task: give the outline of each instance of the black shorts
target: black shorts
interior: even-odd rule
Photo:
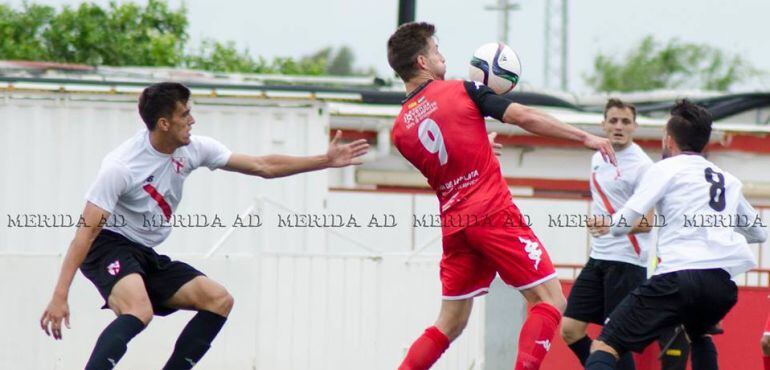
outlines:
[[[632,290],[637,288],[646,278],[646,268],[628,263],[615,261],[599,260],[590,258],[578,276],[570,292],[564,316],[580,321],[602,325],[607,317],[615,308]]]
[[[654,276],[628,295],[609,316],[598,339],[606,343],[620,353],[631,351],[640,352],[650,343],[655,340],[670,327],[683,324],[688,335],[692,338],[700,337],[721,320],[737,302],[737,287],[724,269],[709,269],[707,270],[685,270]]]
[[[177,310],[162,305],[169,299],[185,284],[194,278],[205,274],[185,263],[171,260],[168,256],[158,254],[154,249],[136,243],[117,233],[107,230],[102,230],[93,243],[86,258],[80,267],[81,272],[95,285],[105,300],[105,305],[101,308],[108,308],[108,298],[114,285],[123,277],[136,272],[142,276],[155,315],[165,316]]]

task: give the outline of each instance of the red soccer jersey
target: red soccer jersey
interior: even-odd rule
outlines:
[[[511,195],[501,173],[499,163],[492,150],[487,134],[484,116],[479,105],[485,95],[494,94],[484,86],[458,80],[446,81],[429,81],[411,93],[403,103],[402,109],[395,121],[392,133],[392,139],[398,151],[426,177],[431,188],[436,192],[440,205],[443,235],[448,235],[502,209],[511,204]],[[499,118],[503,115],[499,109],[497,114],[484,112]]]

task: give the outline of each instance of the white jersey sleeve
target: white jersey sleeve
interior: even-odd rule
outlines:
[[[198,161],[194,163],[194,167],[205,166],[212,170],[218,169],[224,167],[227,163],[232,153],[224,144],[212,138],[204,136],[193,136],[191,143],[191,148],[195,153]]]
[[[754,223],[755,220],[759,220],[759,216],[755,209],[751,206],[745,198],[741,195],[737,208],[737,216],[744,218],[748,221],[745,225],[737,225],[734,230],[746,238],[748,243],[764,243],[767,239],[767,232],[764,225]]]
[[[86,200],[91,203],[112,214],[120,197],[129,187],[131,175],[127,167],[120,162],[107,158],[103,163],[96,179],[86,194]]]
[[[659,161],[657,164],[651,165],[649,169],[645,172],[630,199],[626,202],[625,207],[635,212],[643,215],[655,207],[656,203],[660,200],[665,193],[669,185],[672,178],[672,171],[667,171],[663,168],[665,164]]]

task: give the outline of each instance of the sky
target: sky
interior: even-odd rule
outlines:
[[[758,69],[770,72],[770,24],[766,19],[770,11],[770,1],[764,0],[575,0],[569,2],[569,90],[577,93],[590,91],[584,80],[591,71],[596,54],[623,55],[648,34],[663,42],[675,38],[687,42],[704,43],[741,56]],[[386,58],[385,43],[397,24],[398,0],[287,0],[277,1],[255,0],[187,0],[191,46],[198,45],[202,39],[233,40],[239,48],[247,48],[251,54],[267,57],[284,56],[301,57],[327,46],[350,46],[356,54],[356,68],[374,67],[381,76],[392,77]],[[498,14],[485,8],[497,0],[417,0],[417,19],[436,24],[440,48],[447,60],[448,77],[466,78],[471,53],[480,45],[497,40]],[[512,13],[508,44],[519,54],[523,66],[522,81],[536,87],[544,86],[544,0],[518,0],[521,9]],[[743,90],[762,88],[770,90],[770,80],[764,78],[746,82],[736,89]],[[31,2],[60,6],[64,4],[76,5],[82,1],[66,0],[27,0]],[[22,0],[5,0],[12,5],[21,6]],[[176,9],[183,1],[171,0],[170,5]],[[95,0],[97,4],[107,5],[109,0]]]

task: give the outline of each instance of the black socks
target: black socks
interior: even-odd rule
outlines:
[[[593,341],[586,335],[579,340],[569,345],[568,346],[572,352],[576,355],[582,365],[585,365],[586,361],[590,354],[590,348]]]
[[[126,352],[128,342],[145,328],[145,324],[135,316],[131,315],[120,315],[102,331],[98,339],[87,364],[84,370],[93,370],[112,369]]]
[[[206,311],[199,311],[190,321],[183,330],[176,343],[173,353],[162,370],[186,370],[190,369],[200,360],[210,347],[211,343],[224,325],[226,318],[217,314]]]
[[[692,368],[700,370],[718,370],[717,355],[717,351],[710,336],[702,336],[699,338],[693,339],[691,343],[691,354]]]

